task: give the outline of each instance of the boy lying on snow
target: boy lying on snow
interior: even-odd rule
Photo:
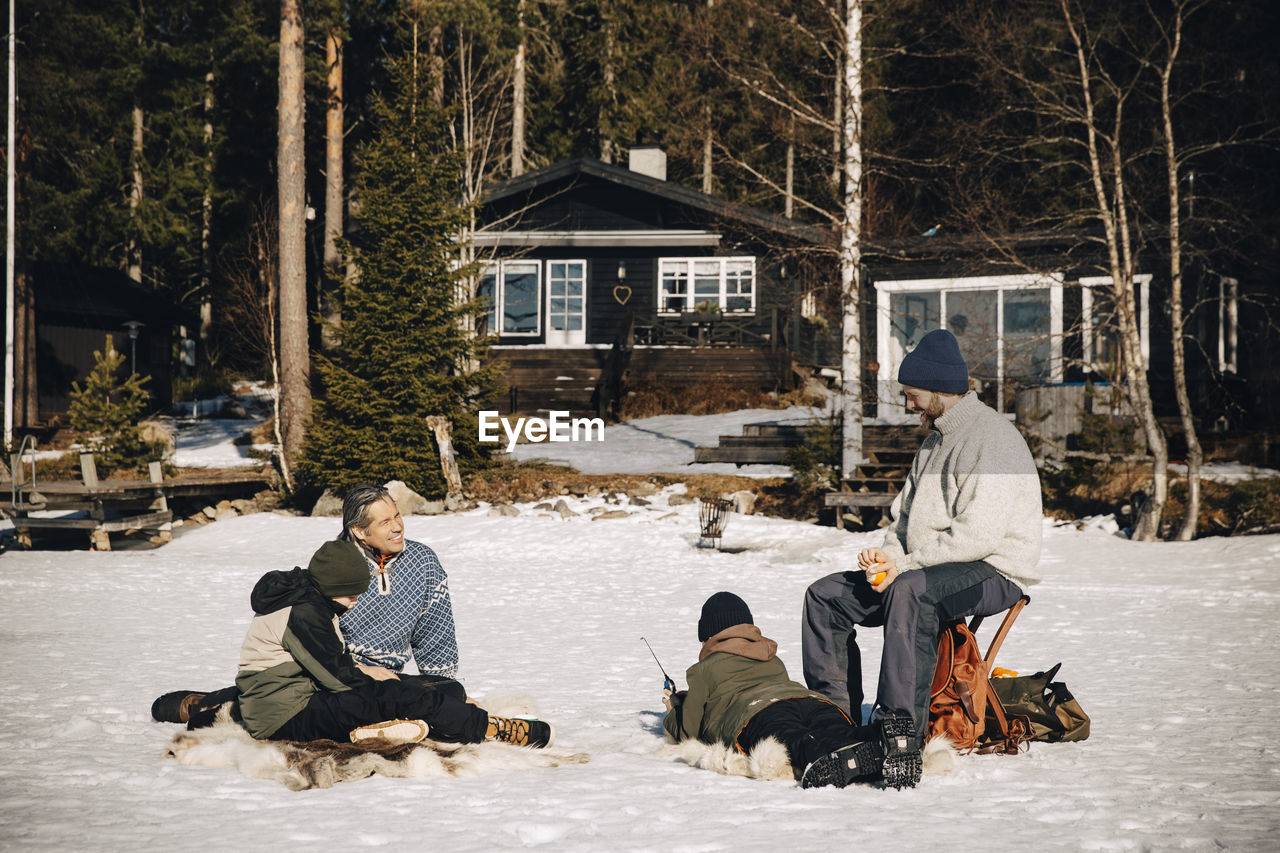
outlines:
[[[852,724],[845,712],[827,698],[789,679],[785,665],[776,657],[777,643],[761,634],[745,601],[730,592],[717,592],[704,603],[698,625],[698,638],[703,643],[698,662],[686,671],[688,690],[673,694],[664,690],[664,730],[676,740],[697,739],[709,743],[722,743],[748,754],[761,741],[772,736],[787,749],[793,771],[803,788],[832,785],[841,788],[855,782],[879,782],[896,788],[916,786],[922,773],[921,742],[908,712],[890,712],[867,727]]]
[[[443,690],[431,690],[414,681],[401,680],[384,667],[358,666],[347,650],[337,620],[371,584],[366,560],[354,543],[329,540],[315,553],[307,569],[269,572],[258,581],[250,598],[255,613],[242,648],[236,681],[243,724],[254,738],[303,741],[319,739],[356,740],[378,736],[397,741],[419,741],[429,732],[434,740],[468,743],[494,740],[541,749],[553,743],[553,726],[540,720],[498,717]]]

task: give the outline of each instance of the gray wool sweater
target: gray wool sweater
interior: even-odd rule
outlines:
[[[1039,475],[1025,440],[1009,420],[983,403],[970,391],[938,420],[915,457],[906,484],[891,506],[892,523],[887,529],[883,549],[903,571],[951,562],[985,561],[1023,590],[1042,579],[1038,569],[1043,523]]]

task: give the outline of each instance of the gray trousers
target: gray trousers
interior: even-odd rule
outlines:
[[[874,591],[861,570],[835,573],[812,583],[806,592],[802,628],[803,673],[808,686],[849,710],[855,723],[861,721],[863,700],[861,655],[856,642],[856,626],[885,627],[876,703],[879,708],[910,711],[921,734],[927,725],[931,681],[936,664],[938,639],[943,622],[975,615],[990,616],[1010,608],[1022,594],[1019,588],[986,563],[947,563],[901,573],[883,594]]]

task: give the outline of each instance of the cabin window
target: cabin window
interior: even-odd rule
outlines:
[[[488,265],[481,276],[476,295],[488,301],[486,334],[535,336],[539,334],[540,278],[541,263],[537,261],[509,260]]]
[[[901,413],[900,388],[896,385],[897,369],[903,358],[931,329],[946,328],[955,335],[978,397],[999,411],[1009,411],[1018,386],[1062,380],[1062,276],[1056,275],[1004,275],[964,278],[876,282],[878,312],[879,413],[886,416]]]
[[[659,311],[665,314],[675,314],[697,310],[704,305],[719,309],[723,313],[753,313],[755,309],[755,259],[750,257],[733,258],[661,258],[659,264]]]
[[[1100,379],[1117,383],[1125,381],[1125,372],[1118,340],[1119,323],[1113,297],[1112,278],[1101,277],[1081,277],[1081,329],[1083,372]],[[1149,286],[1152,276],[1148,274],[1137,274],[1134,279],[1139,337],[1144,369],[1149,368],[1150,349],[1149,334],[1150,315],[1149,304]]]

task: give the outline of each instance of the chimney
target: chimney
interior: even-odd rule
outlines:
[[[629,169],[656,179],[665,181],[667,177],[667,156],[661,147],[654,145],[633,146],[629,150]]]

